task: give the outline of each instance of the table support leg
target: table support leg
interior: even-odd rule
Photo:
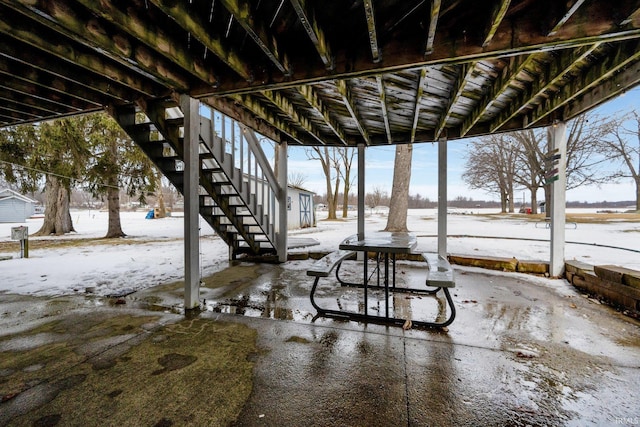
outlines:
[[[385,252],[384,259],[385,269],[384,276],[385,298],[385,317],[388,318],[389,316],[389,254]]]
[[[368,258],[366,250],[363,262],[364,268],[364,315],[367,316],[368,314],[368,277],[367,270]]]
[[[396,255],[394,252],[392,256],[393,270],[392,282],[392,286],[395,290],[396,278]]]

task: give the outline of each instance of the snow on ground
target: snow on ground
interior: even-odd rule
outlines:
[[[135,290],[183,279],[184,264],[183,241],[183,217],[177,217],[149,220],[145,219],[146,212],[123,212],[121,216],[124,230],[129,238],[106,244],[85,243],[46,249],[31,249],[29,259],[19,259],[19,243],[14,241],[16,251],[0,254],[14,258],[0,262],[0,292],[41,295],[58,295],[74,293],[84,293],[87,287],[95,287],[98,295],[106,295],[127,288]],[[543,222],[527,221],[526,215],[476,215],[461,211],[447,216],[448,253],[471,255],[509,257],[529,260],[549,260],[549,246],[548,240],[550,232]],[[566,232],[566,259],[574,259],[593,264],[615,264],[640,270],[640,223],[615,222],[603,224],[577,224],[576,229],[569,223]],[[357,231],[356,217],[353,212],[346,220],[331,221],[319,220],[316,228],[290,231],[290,237],[314,238],[320,243],[316,247],[292,249],[292,252],[309,250],[328,251],[336,249],[341,240]],[[216,236],[208,224],[200,220],[201,276],[207,276],[227,266],[228,249],[222,240]],[[436,210],[409,210],[408,226],[418,237],[418,250],[435,252],[437,248],[437,214]],[[107,229],[107,213],[93,210],[71,212],[76,231],[62,239],[82,239],[103,237]],[[386,225],[386,210],[367,211],[366,232],[381,231]],[[29,219],[25,224],[0,224],[0,241],[10,241],[11,227],[22,225],[28,226],[30,234],[36,232],[43,223],[41,219]],[[606,245],[630,250],[603,247],[594,245]],[[495,210],[484,210],[479,213],[495,213]],[[326,214],[318,211],[318,217],[323,218]]]

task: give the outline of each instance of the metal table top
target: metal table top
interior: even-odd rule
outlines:
[[[362,240],[358,240],[356,236],[351,236],[341,242],[339,248],[344,250],[365,251],[385,253],[411,253],[417,245],[417,239],[415,235],[407,233],[377,232],[368,234]]]

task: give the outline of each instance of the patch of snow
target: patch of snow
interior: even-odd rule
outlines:
[[[96,295],[108,295],[125,288],[136,290],[184,279],[183,217],[145,220],[146,211],[121,213],[123,231],[129,235],[121,244],[82,244],[46,249],[31,249],[29,259],[19,259],[19,242],[13,242],[16,251],[0,253],[14,258],[0,262],[0,292],[41,295],[59,295],[86,292],[87,288],[95,287]],[[448,241],[448,253],[485,256],[512,257],[527,260],[548,260],[550,228],[536,227],[536,221],[528,221],[525,215],[515,215],[488,217],[477,213],[497,213],[496,209],[475,209],[471,215],[447,215]],[[566,229],[567,244],[564,257],[592,264],[614,264],[640,270],[640,253],[632,251],[595,246],[597,244],[639,250],[639,223],[620,222],[600,224],[579,224],[576,229]],[[290,231],[291,236],[309,235],[321,243],[311,248],[294,249],[290,251],[334,251],[343,239],[357,232],[357,220],[355,212],[350,212],[348,218],[334,221],[323,220],[321,213],[316,227]],[[200,263],[202,276],[210,275],[228,264],[228,248],[205,221],[200,220]],[[418,250],[437,252],[437,211],[433,209],[411,209],[407,221],[410,231],[418,236]],[[92,211],[72,211],[72,217],[76,231],[60,238],[66,239],[94,239],[103,237],[107,229],[107,212]],[[386,211],[367,212],[365,224],[365,233],[383,230],[386,225]],[[42,226],[43,218],[33,218],[21,224],[0,224],[0,241],[10,241],[11,227],[27,225],[31,234]],[[557,286],[560,281],[526,276],[542,285],[552,287],[561,293],[569,291],[568,286]],[[43,237],[38,239],[56,240],[61,237]],[[511,273],[491,272],[491,274],[515,274]]]

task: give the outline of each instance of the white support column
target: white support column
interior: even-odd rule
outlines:
[[[288,167],[287,142],[282,142],[275,147],[278,151],[278,169],[276,172],[277,180],[281,190],[281,193],[279,198],[277,243],[278,247],[278,258],[279,262],[286,262],[287,260],[288,251],[287,247],[288,243],[287,239],[288,223],[287,219],[288,215],[287,206],[288,188],[287,183]]]
[[[200,283],[199,270],[199,182],[199,132],[200,128],[199,117],[199,101],[186,95],[180,95],[180,105],[184,115],[184,248],[185,270],[185,285],[184,301],[185,309],[193,309],[199,307],[199,287]]]
[[[550,168],[553,169],[557,168],[557,180],[551,183],[551,208],[550,213],[551,217],[550,258],[550,275],[553,277],[558,277],[562,275],[564,270],[565,236],[566,208],[566,146],[567,142],[565,122],[556,122],[549,130],[549,135],[551,139],[550,146],[553,154],[559,155],[557,163]]]
[[[358,191],[358,203],[357,207],[358,211],[357,222],[357,229],[358,239],[361,240],[365,238],[365,197],[366,193],[365,186],[365,148],[364,144],[358,144],[358,181],[357,185]]]
[[[438,254],[444,257],[447,256],[447,173],[447,138],[442,138],[438,140]]]

